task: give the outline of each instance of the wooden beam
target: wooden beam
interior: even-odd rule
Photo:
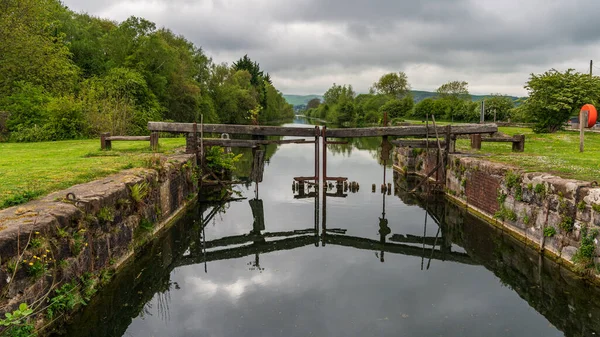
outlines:
[[[212,124],[203,124],[203,133],[216,133],[220,134],[224,133],[231,134],[243,134],[269,136],[286,136],[309,137],[314,137],[318,135],[318,129],[314,127],[309,128],[305,127],[287,127],[271,126],[249,125]],[[181,133],[194,133],[193,123],[180,123],[158,122],[148,122],[148,129],[151,131]]]
[[[521,140],[514,137],[482,137],[481,141],[484,142],[517,142]]]
[[[432,148],[437,147],[437,143],[438,142],[429,140],[430,141],[424,140],[415,140],[399,139],[397,140],[393,140],[389,142],[393,144],[394,145],[400,147],[421,148]],[[441,145],[445,147],[445,141],[441,141]]]
[[[356,128],[332,129],[327,129],[327,137],[341,138],[364,137],[395,136],[399,137],[408,136],[420,136],[425,137],[428,133],[433,134],[435,131],[435,127],[417,126],[380,127]],[[478,124],[464,124],[460,125],[452,125],[451,135],[473,134],[490,133],[498,132],[498,127],[494,124],[486,124],[482,125]]]
[[[150,141],[151,137],[149,136],[109,136],[111,137],[106,137],[106,140],[115,141]]]
[[[276,140],[255,140],[233,139],[207,138],[203,139],[204,146],[213,146],[236,147],[247,147],[252,148],[260,145],[277,144],[311,144],[315,142],[303,139]]]

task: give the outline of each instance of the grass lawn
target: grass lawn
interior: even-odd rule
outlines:
[[[499,127],[500,132],[510,135],[525,134],[525,151],[521,153],[515,153],[511,151],[512,147],[511,143],[498,143],[482,142],[482,149],[479,151],[470,149],[470,140],[460,138],[457,142],[457,151],[482,154],[492,161],[510,164],[521,168],[528,172],[547,172],[562,177],[590,181],[600,181],[600,133],[586,132],[585,137],[585,149],[584,153],[579,153],[579,132],[569,131],[562,131],[551,134],[535,134],[530,128],[504,127]],[[438,125],[447,125],[449,122],[439,122]],[[422,121],[409,121],[420,125]]]
[[[16,202],[23,201],[77,184],[87,182],[129,168],[145,166],[146,161],[152,154],[148,142],[121,141],[113,142],[113,151],[101,151],[99,138],[88,140],[75,140],[51,142],[27,143],[0,143],[0,209],[7,207]],[[185,146],[185,138],[161,138],[159,142],[160,152],[172,152],[175,148]]]
[[[490,155],[489,160],[515,165],[529,172],[547,172],[565,178],[570,178],[589,181],[600,180],[600,133],[586,132],[585,137],[585,149],[584,153],[579,153],[579,132],[563,131],[551,134],[536,134],[527,128],[500,127],[499,131],[509,135],[520,134],[525,134],[525,151],[521,153],[511,153],[511,143],[493,143],[483,142],[481,151],[471,150],[469,140],[457,140],[457,149],[464,152],[478,152]]]

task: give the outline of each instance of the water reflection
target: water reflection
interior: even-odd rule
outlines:
[[[68,336],[304,336],[309,335],[330,336],[387,335],[426,336],[450,335],[473,336],[589,336],[600,330],[600,292],[553,262],[541,257],[522,243],[471,216],[458,207],[428,195],[407,193],[415,183],[381,165],[372,156],[372,151],[381,159],[381,150],[365,151],[354,148],[351,157],[344,160],[334,153],[328,162],[332,169],[360,182],[364,187],[354,194],[337,185],[322,189],[308,186],[293,190],[289,184],[299,172],[311,171],[313,154],[303,145],[283,145],[274,156],[269,156],[262,183],[253,182],[248,172],[248,183],[240,188],[241,198],[200,203],[160,238],[138,253],[130,266],[123,268],[66,330]],[[365,188],[375,182],[394,183],[390,194]]]

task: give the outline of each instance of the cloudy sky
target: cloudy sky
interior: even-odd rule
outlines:
[[[141,16],[184,36],[203,48],[217,62],[231,62],[246,54],[260,63],[262,68],[270,73],[277,88],[288,94],[321,94],[333,83],[352,84],[357,91],[365,92],[378,77],[387,72],[405,71],[414,90],[433,90],[449,80],[465,80],[469,82],[471,92],[476,94],[499,93],[525,95],[524,84],[532,72],[538,73],[553,68],[563,70],[571,67],[582,72],[589,72],[589,60],[600,54],[600,0],[372,0],[368,1],[342,0],[62,0],[71,9],[119,21],[131,16]]]

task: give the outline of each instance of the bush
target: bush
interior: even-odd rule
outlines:
[[[46,131],[50,140],[56,140],[75,139],[84,137],[87,133],[85,120],[80,102],[76,102],[74,98],[65,96],[66,97],[53,98],[48,104],[48,112],[49,118],[48,122],[45,126]]]

